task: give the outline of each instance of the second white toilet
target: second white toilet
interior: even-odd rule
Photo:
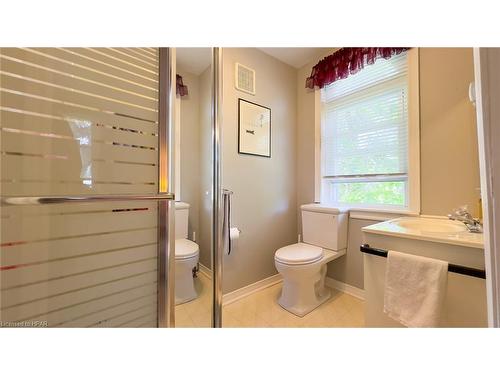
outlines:
[[[197,298],[197,293],[195,289],[193,274],[193,269],[197,266],[199,258],[199,248],[198,244],[188,239],[188,228],[189,204],[182,202],[176,202],[175,205],[176,210],[175,215],[175,303],[179,304],[187,302]]]
[[[278,301],[282,307],[298,316],[304,316],[330,298],[330,292],[325,286],[325,279],[328,262],[345,255],[347,244],[347,235],[348,213],[345,211],[316,204],[301,205],[302,217],[302,242],[280,248],[275,252],[275,267],[283,277],[283,287],[281,296]]]

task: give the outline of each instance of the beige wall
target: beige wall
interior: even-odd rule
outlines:
[[[337,48],[326,49],[319,54],[308,64],[297,70],[297,157],[297,203],[299,208],[302,204],[314,202],[315,194],[315,122],[319,115],[315,109],[315,90],[305,89],[305,84],[306,78],[310,76],[312,68],[320,59],[334,52]],[[298,208],[297,216],[299,232],[301,231],[301,222],[300,211]]]
[[[296,70],[254,48],[224,48],[223,53],[224,70],[223,75],[223,166],[223,187],[233,191],[232,220],[234,226],[238,226],[242,232],[236,248],[232,253],[224,258],[224,293],[229,292],[276,274],[274,263],[274,253],[280,247],[296,242],[297,231],[296,170],[296,110],[297,106],[296,85]],[[272,157],[268,158],[237,154],[238,111],[238,97],[272,108]],[[234,84],[234,68],[236,61],[256,70],[256,96],[250,95],[236,90]]]
[[[189,223],[188,233],[191,240],[196,232],[196,241],[200,248],[200,263],[211,269],[211,214],[212,210],[211,195],[211,93],[210,67],[201,74],[197,75],[178,69],[178,73],[183,77],[184,84],[188,86],[189,95],[180,98],[181,115],[180,113],[181,125],[180,129],[181,137],[180,151],[181,161],[181,200],[190,204]]]
[[[462,204],[467,204],[476,215],[478,194],[475,189],[479,186],[479,173],[475,116],[474,108],[468,98],[468,87],[473,78],[472,48],[420,48],[420,66],[421,192],[421,214],[446,215],[452,208]],[[314,125],[315,121],[314,98],[314,91],[305,89],[304,84],[306,77],[310,74],[312,66],[328,52],[297,71],[297,143],[298,156],[297,169],[297,197],[298,205],[314,201]],[[375,223],[363,220],[349,219],[349,242],[347,256],[331,262],[328,269],[328,276],[360,288],[363,288],[363,265],[358,246],[362,243],[361,227]],[[300,215],[298,221],[300,226]]]
[[[200,179],[199,136],[200,119],[199,112],[200,101],[199,84],[198,76],[178,69],[178,73],[183,77],[184,84],[188,86],[189,95],[185,96],[180,99],[180,107],[181,111],[180,115],[181,123],[180,130],[181,134],[180,141],[180,154],[181,162],[180,167],[181,171],[180,176],[180,188],[181,200],[190,204],[189,221],[189,226],[188,231],[190,240],[193,238],[193,232],[199,233],[199,191]]]
[[[315,142],[314,125],[316,119],[314,91],[304,89],[305,78],[310,74],[312,66],[323,56],[332,53],[335,49],[324,50],[313,62],[297,70],[255,49],[249,48],[225,48],[224,52],[223,135],[223,186],[234,191],[232,223],[243,231],[234,253],[224,258],[224,293],[231,291],[276,274],[273,257],[276,248],[296,242],[296,236],[300,229],[300,204],[314,201],[314,174]],[[421,210],[423,214],[445,215],[454,207],[463,203],[469,204],[475,213],[477,196],[475,189],[479,184],[474,109],[467,98],[468,83],[473,80],[472,49],[432,49],[424,48],[420,50],[421,138]],[[239,97],[270,107],[272,111],[272,159],[237,154],[237,106]],[[211,208],[210,197],[210,130],[209,115],[204,121],[202,113],[210,111],[209,101],[200,101],[200,135],[199,139],[200,187],[199,195],[200,213],[199,237],[200,249],[207,248],[206,255],[201,254],[201,262],[209,267],[210,225]],[[347,256],[332,262],[328,270],[329,276],[359,288],[363,288],[363,266],[359,246],[362,242],[361,228],[376,221],[349,219],[349,240]],[[234,87],[234,62],[239,62],[256,70],[256,96],[237,91]],[[210,92],[209,69],[200,77],[199,90]]]
[[[468,97],[469,83],[474,81],[472,48],[421,48],[420,53],[421,158],[421,213],[432,215],[447,215],[454,207],[467,204],[473,214],[477,215],[479,193],[476,189],[480,187],[475,110]]]
[[[211,67],[209,67],[199,76],[200,101],[199,114],[200,112],[199,145],[200,180],[199,193],[198,191],[200,204],[199,217],[200,222],[199,229],[199,235],[197,241],[200,247],[200,263],[211,269],[211,247],[212,231],[211,227],[212,209],[212,149],[211,126]]]
[[[363,289],[364,276],[363,271],[363,255],[360,251],[360,246],[364,243],[361,228],[370,225],[375,224],[379,221],[356,219],[350,218],[348,226],[348,242],[347,255],[331,262],[328,266],[327,276],[358,288]]]

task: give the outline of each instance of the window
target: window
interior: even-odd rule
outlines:
[[[417,211],[418,197],[418,123],[409,111],[411,101],[419,98],[408,90],[411,83],[409,61],[411,50],[386,60],[380,59],[357,73],[346,78],[335,82],[321,90],[321,202],[326,204],[358,207],[406,210]]]

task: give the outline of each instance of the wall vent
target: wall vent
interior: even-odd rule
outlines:
[[[250,94],[255,95],[255,70],[249,68],[241,64],[237,63],[235,65],[235,77],[236,89]]]

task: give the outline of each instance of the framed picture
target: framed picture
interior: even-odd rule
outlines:
[[[271,158],[271,109],[243,99],[239,99],[238,106],[238,153]]]

